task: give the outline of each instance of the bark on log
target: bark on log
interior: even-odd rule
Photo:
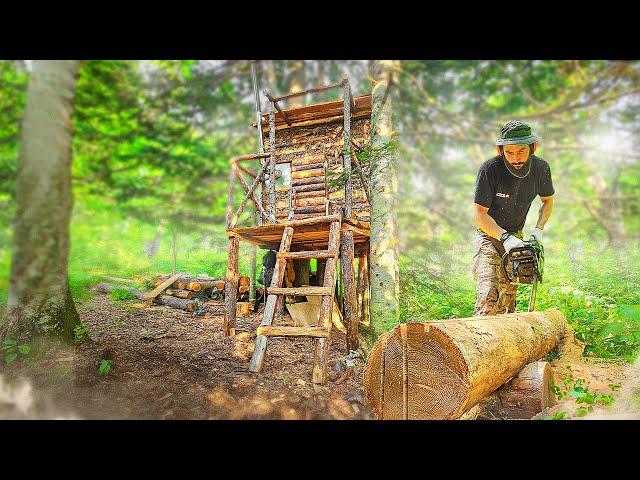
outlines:
[[[344,322],[347,329],[347,351],[352,350],[357,350],[359,346],[358,337],[358,319],[356,297],[355,272],[353,267],[354,251],[353,231],[344,231],[341,247],[341,256],[342,276],[344,287]]]
[[[478,404],[479,408],[478,419],[530,419],[545,409],[555,404],[555,395],[551,389],[553,377],[552,369],[549,363],[540,361],[531,363],[526,366],[511,380],[501,387],[497,391],[485,398]]]
[[[295,173],[296,172],[306,171],[316,169],[323,169],[323,173],[325,167],[324,163],[312,163],[314,164],[302,165],[295,165],[295,163],[292,167],[292,171]]]
[[[305,207],[320,206],[324,206],[326,202],[326,198],[323,194],[319,196],[296,198],[294,201],[294,208]]]
[[[316,183],[308,185],[292,186],[292,191],[295,193],[303,192],[320,191],[324,192],[325,190],[325,185],[324,181],[321,183]]]
[[[559,343],[565,333],[566,321],[561,312],[553,310],[545,312],[526,312],[421,323],[403,324],[380,336],[371,350],[364,373],[364,390],[369,404],[380,419],[452,419],[457,418],[517,374],[524,366],[541,358]]]
[[[297,214],[321,213],[326,213],[326,208],[324,204],[322,205],[313,206],[299,207],[295,207],[294,209],[294,213]]]
[[[228,253],[227,270],[225,281],[225,313],[223,326],[225,335],[230,336],[235,335],[236,317],[236,302],[238,282],[238,259],[239,239],[236,237],[231,237]]]
[[[320,178],[324,178],[325,172],[324,168],[315,168],[317,169],[300,170],[292,171],[291,176],[292,180],[297,180],[310,178],[315,177]]]
[[[189,290],[175,289],[167,289],[165,293],[167,295],[183,299],[191,299],[193,296],[193,292]]]
[[[318,184],[324,184],[326,178],[323,174],[322,176],[317,176],[304,178],[294,179],[292,180],[291,185],[293,187],[303,186],[307,185]]]

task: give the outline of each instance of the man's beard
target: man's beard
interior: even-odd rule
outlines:
[[[530,171],[531,167],[531,159],[532,155],[529,155],[529,158],[523,163],[518,163],[513,165],[508,162],[505,155],[503,155],[503,160],[505,165],[510,173],[514,176],[518,178],[523,178],[527,177]]]

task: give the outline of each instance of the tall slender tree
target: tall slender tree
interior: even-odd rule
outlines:
[[[73,330],[80,320],[70,292],[67,269],[70,242],[69,225],[72,207],[71,174],[72,117],[79,61],[35,61],[30,78],[22,127],[16,193],[16,211],[14,223],[13,251],[7,315],[0,337],[24,340],[37,335],[58,335],[70,341],[73,337]]]
[[[374,81],[372,93],[371,142],[371,226],[370,249],[371,305],[371,332],[374,339],[397,324],[399,320],[399,258],[396,216],[396,200],[398,188],[397,173],[398,155],[392,139],[393,132],[392,87],[391,83],[394,71],[398,66],[396,61],[375,61],[372,65],[372,77]]]

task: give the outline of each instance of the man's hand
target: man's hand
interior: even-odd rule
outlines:
[[[523,247],[525,246],[524,242],[515,236],[513,235],[509,235],[503,243],[504,248],[507,253],[510,252],[511,249],[519,247]]]
[[[531,236],[530,240],[534,240],[542,244],[543,232],[541,229],[536,227],[531,232]]]

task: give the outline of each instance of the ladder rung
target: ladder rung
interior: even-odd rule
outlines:
[[[302,296],[305,295],[318,296],[333,295],[333,288],[327,287],[311,286],[313,287],[295,287],[291,288],[275,287],[268,287],[268,293],[269,295],[273,294],[278,295],[280,294],[285,295],[298,295]]]
[[[314,258],[314,259],[337,258],[339,251],[317,250],[315,251],[310,251],[288,252],[280,252],[277,254],[278,256],[290,259],[309,259]]]
[[[308,327],[293,327],[271,326],[259,326],[256,333],[257,335],[274,336],[298,336],[319,337],[321,338],[328,337],[328,331],[326,328]]]

